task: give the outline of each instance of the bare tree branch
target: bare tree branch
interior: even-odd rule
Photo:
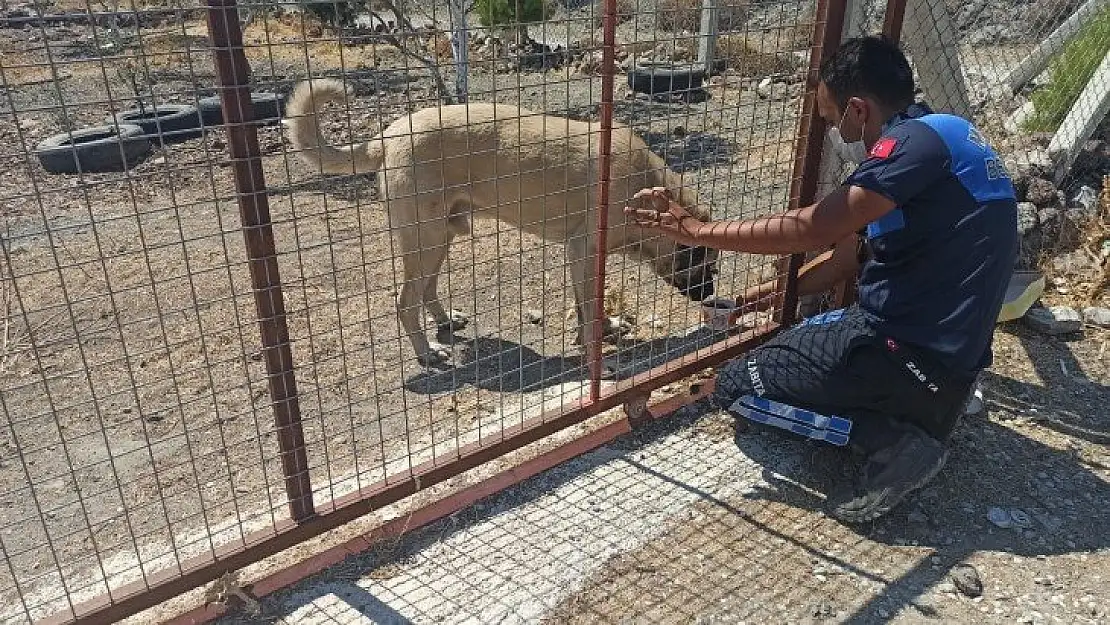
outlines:
[[[384,33],[381,38],[406,56],[420,63],[426,67],[436,85],[441,100],[448,104],[454,103],[455,99],[445,82],[434,58],[430,59],[426,56],[410,49],[406,43],[391,33]],[[378,0],[378,2],[394,14],[398,21],[398,25],[404,30],[415,34],[417,31],[409,19],[403,15],[392,0]],[[387,26],[383,18],[376,13],[370,13],[380,22],[383,27]]]

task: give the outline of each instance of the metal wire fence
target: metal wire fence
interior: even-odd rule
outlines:
[[[625,225],[619,210],[640,187],[663,185],[711,219],[774,213],[823,193],[841,165],[826,157],[817,168],[824,127],[806,113],[818,54],[843,35],[878,30],[892,13],[879,3],[635,0],[611,2],[248,2],[6,4],[0,33],[0,84],[7,111],[0,120],[4,327],[0,368],[0,405],[4,413],[0,473],[3,620],[124,616],[584,418],[622,404],[751,346],[794,317],[791,276],[802,260],[685,250]],[[786,293],[774,311],[722,327],[706,322],[700,304],[708,280],[726,298],[772,280]],[[959,40],[962,57],[1010,64],[1009,51],[966,41],[968,29],[936,20],[936,38],[913,36],[923,3],[908,2],[904,32],[915,63]],[[990,116],[973,80],[957,80],[975,115]],[[933,65],[921,83],[931,98],[943,69]],[[329,91],[326,81],[294,89],[311,79],[339,79],[348,91]],[[1049,30],[1067,18],[1063,7],[1043,22]],[[329,153],[316,142],[357,148]]]

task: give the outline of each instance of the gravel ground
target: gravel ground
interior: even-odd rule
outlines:
[[[128,173],[48,176],[27,152],[42,139],[67,129],[101,124],[109,112],[133,106],[139,92],[144,102],[190,102],[215,92],[207,39],[201,16],[186,11],[170,21],[143,25],[141,38],[111,39],[107,30],[78,23],[0,31],[5,111],[0,121],[0,213],[3,217],[5,322],[0,361],[0,394],[5,426],[0,436],[0,539],[11,569],[0,572],[5,621],[23,616],[22,596],[37,615],[64,605],[64,589],[82,599],[103,592],[103,578],[119,583],[175,562],[175,554],[196,555],[245,531],[269,527],[286,512],[234,190],[223,129],[159,150]],[[397,331],[392,305],[395,286],[388,227],[369,178],[321,179],[292,156],[278,126],[258,130],[285,293],[315,496],[321,502],[376,481],[415,462],[519,421],[542,402],[571,401],[581,395],[583,375],[568,346],[570,296],[561,248],[489,223],[478,223],[474,237],[457,241],[440,291],[451,307],[467,311],[475,323],[460,336],[458,370],[433,376],[420,371]],[[654,103],[633,96],[618,83],[616,119],[634,126],[719,216],[752,216],[786,206],[803,67],[780,71],[805,42],[796,39],[806,6],[768,5],[753,12],[752,24],[790,35],[756,37],[756,61],[713,80],[705,103]],[[351,111],[327,117],[327,131],[337,138],[366,139],[404,112],[435,103],[434,89],[425,72],[384,46],[339,44],[296,19],[257,19],[245,35],[257,88],[283,92],[307,75],[342,75],[358,86]],[[610,261],[611,313],[632,317],[635,332],[617,350],[628,374],[705,344],[715,336],[694,332],[697,310],[639,265],[614,258]],[[541,72],[502,72],[478,56],[471,77],[472,96],[585,119],[597,116],[601,81],[570,68]],[[733,254],[722,264],[721,291],[734,292],[770,274],[768,260]],[[619,31],[622,43],[645,40],[644,30],[628,22]],[[771,76],[774,87],[761,96],[755,85]]]
[[[984,375],[988,414],[966,419],[957,432],[951,463],[927,489],[879,522],[859,527],[844,526],[822,514],[826,497],[838,495],[857,459],[835,448],[790,439],[776,431],[737,428],[733,419],[699,406],[563,465],[409,536],[347,560],[263,601],[260,615],[231,614],[219,623],[516,623],[679,622],[884,623],[888,622],[1101,623],[1110,618],[1106,577],[1110,559],[1110,425],[1104,409],[1110,375],[1106,333],[1090,329],[1084,339],[1047,339],[1015,323],[1005,325],[996,336],[997,363]],[[1026,528],[1000,528],[987,519],[991,507],[1023,510],[1032,523]],[[967,596],[953,581],[966,577],[966,565],[973,567],[982,585],[981,596]],[[1071,434],[1077,418],[1085,421],[1086,433]],[[1063,358],[1071,362],[1066,375],[1057,364]]]

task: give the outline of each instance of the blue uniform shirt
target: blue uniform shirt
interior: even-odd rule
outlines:
[[[991,339],[1018,250],[1016,197],[1011,180],[999,157],[971,123],[957,116],[934,113],[923,105],[915,105],[888,121],[868,157],[848,178],[847,183],[879,193],[897,204],[894,210],[867,226],[865,234],[869,255],[859,277],[859,305],[881,332],[903,342],[923,348],[955,371],[974,373],[992,363]]]

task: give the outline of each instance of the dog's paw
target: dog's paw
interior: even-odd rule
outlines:
[[[614,316],[606,318],[604,326],[604,332],[606,337],[611,338],[619,338],[629,334],[633,331],[633,325],[623,318],[618,316]]]
[[[449,322],[440,326],[445,328],[448,327],[453,331],[458,331],[467,327],[469,323],[469,319],[463,312],[456,310],[451,310],[448,312]]]
[[[450,347],[441,343],[431,342],[427,353],[417,355],[417,360],[420,365],[427,368],[433,368],[445,366],[451,361],[453,353]]]

